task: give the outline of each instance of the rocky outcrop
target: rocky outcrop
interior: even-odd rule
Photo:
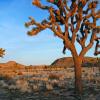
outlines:
[[[14,61],[10,61],[6,63],[0,63],[0,68],[13,69],[22,69],[26,66],[25,65],[19,64]]]
[[[59,68],[59,66],[67,68],[65,67],[73,67],[74,65],[72,57],[63,57],[65,58],[61,58],[54,61],[51,65],[52,66],[58,66]],[[92,66],[96,67],[100,66],[100,58],[96,59],[98,58],[86,57],[85,58],[82,65],[84,67],[92,67]]]

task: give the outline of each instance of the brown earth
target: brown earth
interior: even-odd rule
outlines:
[[[50,65],[32,66],[34,65],[27,66],[20,64],[19,64],[14,61],[10,61],[6,63],[0,63],[0,100],[81,100],[78,96],[74,94],[74,70],[73,65],[74,67],[73,61],[71,57],[65,57],[67,58],[62,58],[58,59],[55,61]],[[84,59],[83,68],[82,67],[83,71],[82,70],[83,76],[82,76],[84,87],[84,91],[83,95],[82,100],[99,100],[100,96],[100,57],[99,59],[95,58],[87,57]]]

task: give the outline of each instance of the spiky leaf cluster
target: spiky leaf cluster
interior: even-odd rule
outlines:
[[[5,50],[2,48],[0,48],[0,57],[3,57],[5,54]]]
[[[63,52],[65,52],[66,48],[73,52],[76,52],[75,46],[75,42],[78,42],[82,49],[80,53],[76,53],[80,56],[84,56],[89,49],[93,46],[95,40],[97,43],[97,45],[95,47],[95,55],[100,53],[99,51],[97,54],[97,49],[99,48],[98,44],[99,45],[97,41],[99,41],[100,35],[96,35],[99,34],[100,34],[100,25],[97,25],[98,18],[99,20],[100,18],[100,8],[98,11],[97,7],[99,2],[97,1],[99,0],[47,0],[47,2],[53,4],[54,6],[48,6],[43,5],[40,1],[42,0],[33,0],[33,2],[32,4],[43,10],[47,10],[49,13],[49,15],[47,19],[45,19],[39,23],[35,21],[32,17],[28,18],[31,20],[24,25],[28,26],[26,27],[33,26],[32,30],[28,32],[28,35],[33,36],[31,35],[36,35],[42,31],[48,28],[49,29],[54,32],[54,34],[63,40],[64,45]],[[88,44],[86,44],[88,37],[91,37]],[[64,29],[62,30],[61,26],[64,26]]]

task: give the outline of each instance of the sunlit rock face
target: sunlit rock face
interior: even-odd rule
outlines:
[[[71,57],[64,57],[66,58],[61,58],[54,61],[51,65],[52,66],[56,66],[68,68],[66,67],[73,67],[74,65],[73,58]],[[100,58],[99,58],[85,57],[82,65],[84,67],[92,67],[92,66],[96,67],[100,66]]]

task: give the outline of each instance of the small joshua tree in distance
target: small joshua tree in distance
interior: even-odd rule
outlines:
[[[0,48],[0,57],[3,57],[5,54],[5,50],[2,48]]]

